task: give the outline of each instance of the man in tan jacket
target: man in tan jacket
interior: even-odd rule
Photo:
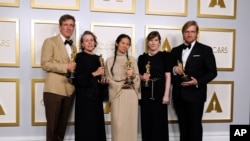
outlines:
[[[74,99],[74,87],[70,80],[65,76],[69,72],[73,72],[75,68],[75,62],[71,61],[71,53],[76,50],[76,46],[71,44],[74,43],[70,39],[75,29],[75,18],[72,16],[67,14],[60,17],[59,22],[59,26],[60,34],[46,39],[43,44],[42,48],[41,59],[41,65],[42,69],[46,72],[43,96],[45,107],[45,111],[47,123],[46,132],[46,141],[63,141],[68,122],[68,118],[71,111]]]

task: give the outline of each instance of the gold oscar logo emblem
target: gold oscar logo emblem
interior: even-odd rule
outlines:
[[[224,1],[225,0],[211,0],[209,6],[209,7],[213,7],[217,5],[219,5],[221,9],[222,8],[226,8]]]
[[[210,101],[207,110],[206,108],[206,113],[211,113],[209,112],[216,111],[217,113],[221,113],[222,111],[222,109],[219,101],[217,96],[215,92],[214,93]]]
[[[167,38],[165,38],[164,42],[161,48],[162,52],[163,51],[171,52],[171,47]]]
[[[5,113],[0,103],[0,115],[5,115]]]

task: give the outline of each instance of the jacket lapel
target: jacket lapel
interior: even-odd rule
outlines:
[[[191,51],[187,59],[185,67],[186,69],[190,63],[192,63],[193,54],[194,56],[199,48],[197,44],[197,40]]]
[[[61,58],[64,62],[68,62],[70,59],[64,44],[64,41],[63,43],[61,36],[59,35],[61,34],[57,35],[57,41],[56,41],[59,46],[57,46],[57,50],[60,54]]]
[[[182,64],[183,62],[182,57],[182,53],[184,44],[183,44],[178,48],[179,50],[178,51],[178,55],[176,55],[180,58],[176,58],[180,61],[181,61]],[[177,62],[176,61],[176,63],[177,63]]]

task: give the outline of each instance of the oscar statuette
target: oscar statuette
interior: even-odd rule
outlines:
[[[149,74],[150,74],[150,70],[151,66],[150,67],[150,62],[149,60],[145,66],[146,70],[146,72],[144,73]],[[143,86],[145,87],[149,87],[149,80],[145,80],[144,82],[143,80]]]
[[[184,70],[183,65],[179,60],[177,60],[177,64],[180,68],[181,67],[183,73],[182,76],[182,82],[187,82],[192,80],[190,76],[186,74],[185,74]]]
[[[104,67],[102,68],[106,67],[104,65],[104,57],[103,59],[102,55],[101,53],[99,57],[100,67]],[[101,77],[101,81],[104,80],[105,80],[105,74],[102,74]]]
[[[133,80],[131,76],[127,76],[124,84],[131,85],[135,84],[133,82]],[[132,63],[129,58],[126,63],[126,70],[131,70],[132,68]]]
[[[76,55],[77,53],[76,49],[72,48],[72,51],[70,60],[71,62],[75,62]],[[70,79],[74,79],[74,71],[69,71],[67,77]]]

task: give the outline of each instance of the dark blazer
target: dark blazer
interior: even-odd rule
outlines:
[[[208,46],[200,43],[196,41],[189,55],[184,69],[186,74],[191,76],[198,80],[198,85],[196,86],[183,87],[180,85],[181,81],[181,76],[179,75],[172,75],[173,90],[172,91],[173,96],[173,100],[177,100],[180,98],[184,99],[183,100],[192,102],[199,101],[205,102],[206,101],[207,93],[207,84],[217,76],[217,70],[215,58],[211,47]],[[184,44],[182,44],[172,49],[171,53],[173,60],[174,65],[176,66],[178,60],[182,61],[182,51]]]

